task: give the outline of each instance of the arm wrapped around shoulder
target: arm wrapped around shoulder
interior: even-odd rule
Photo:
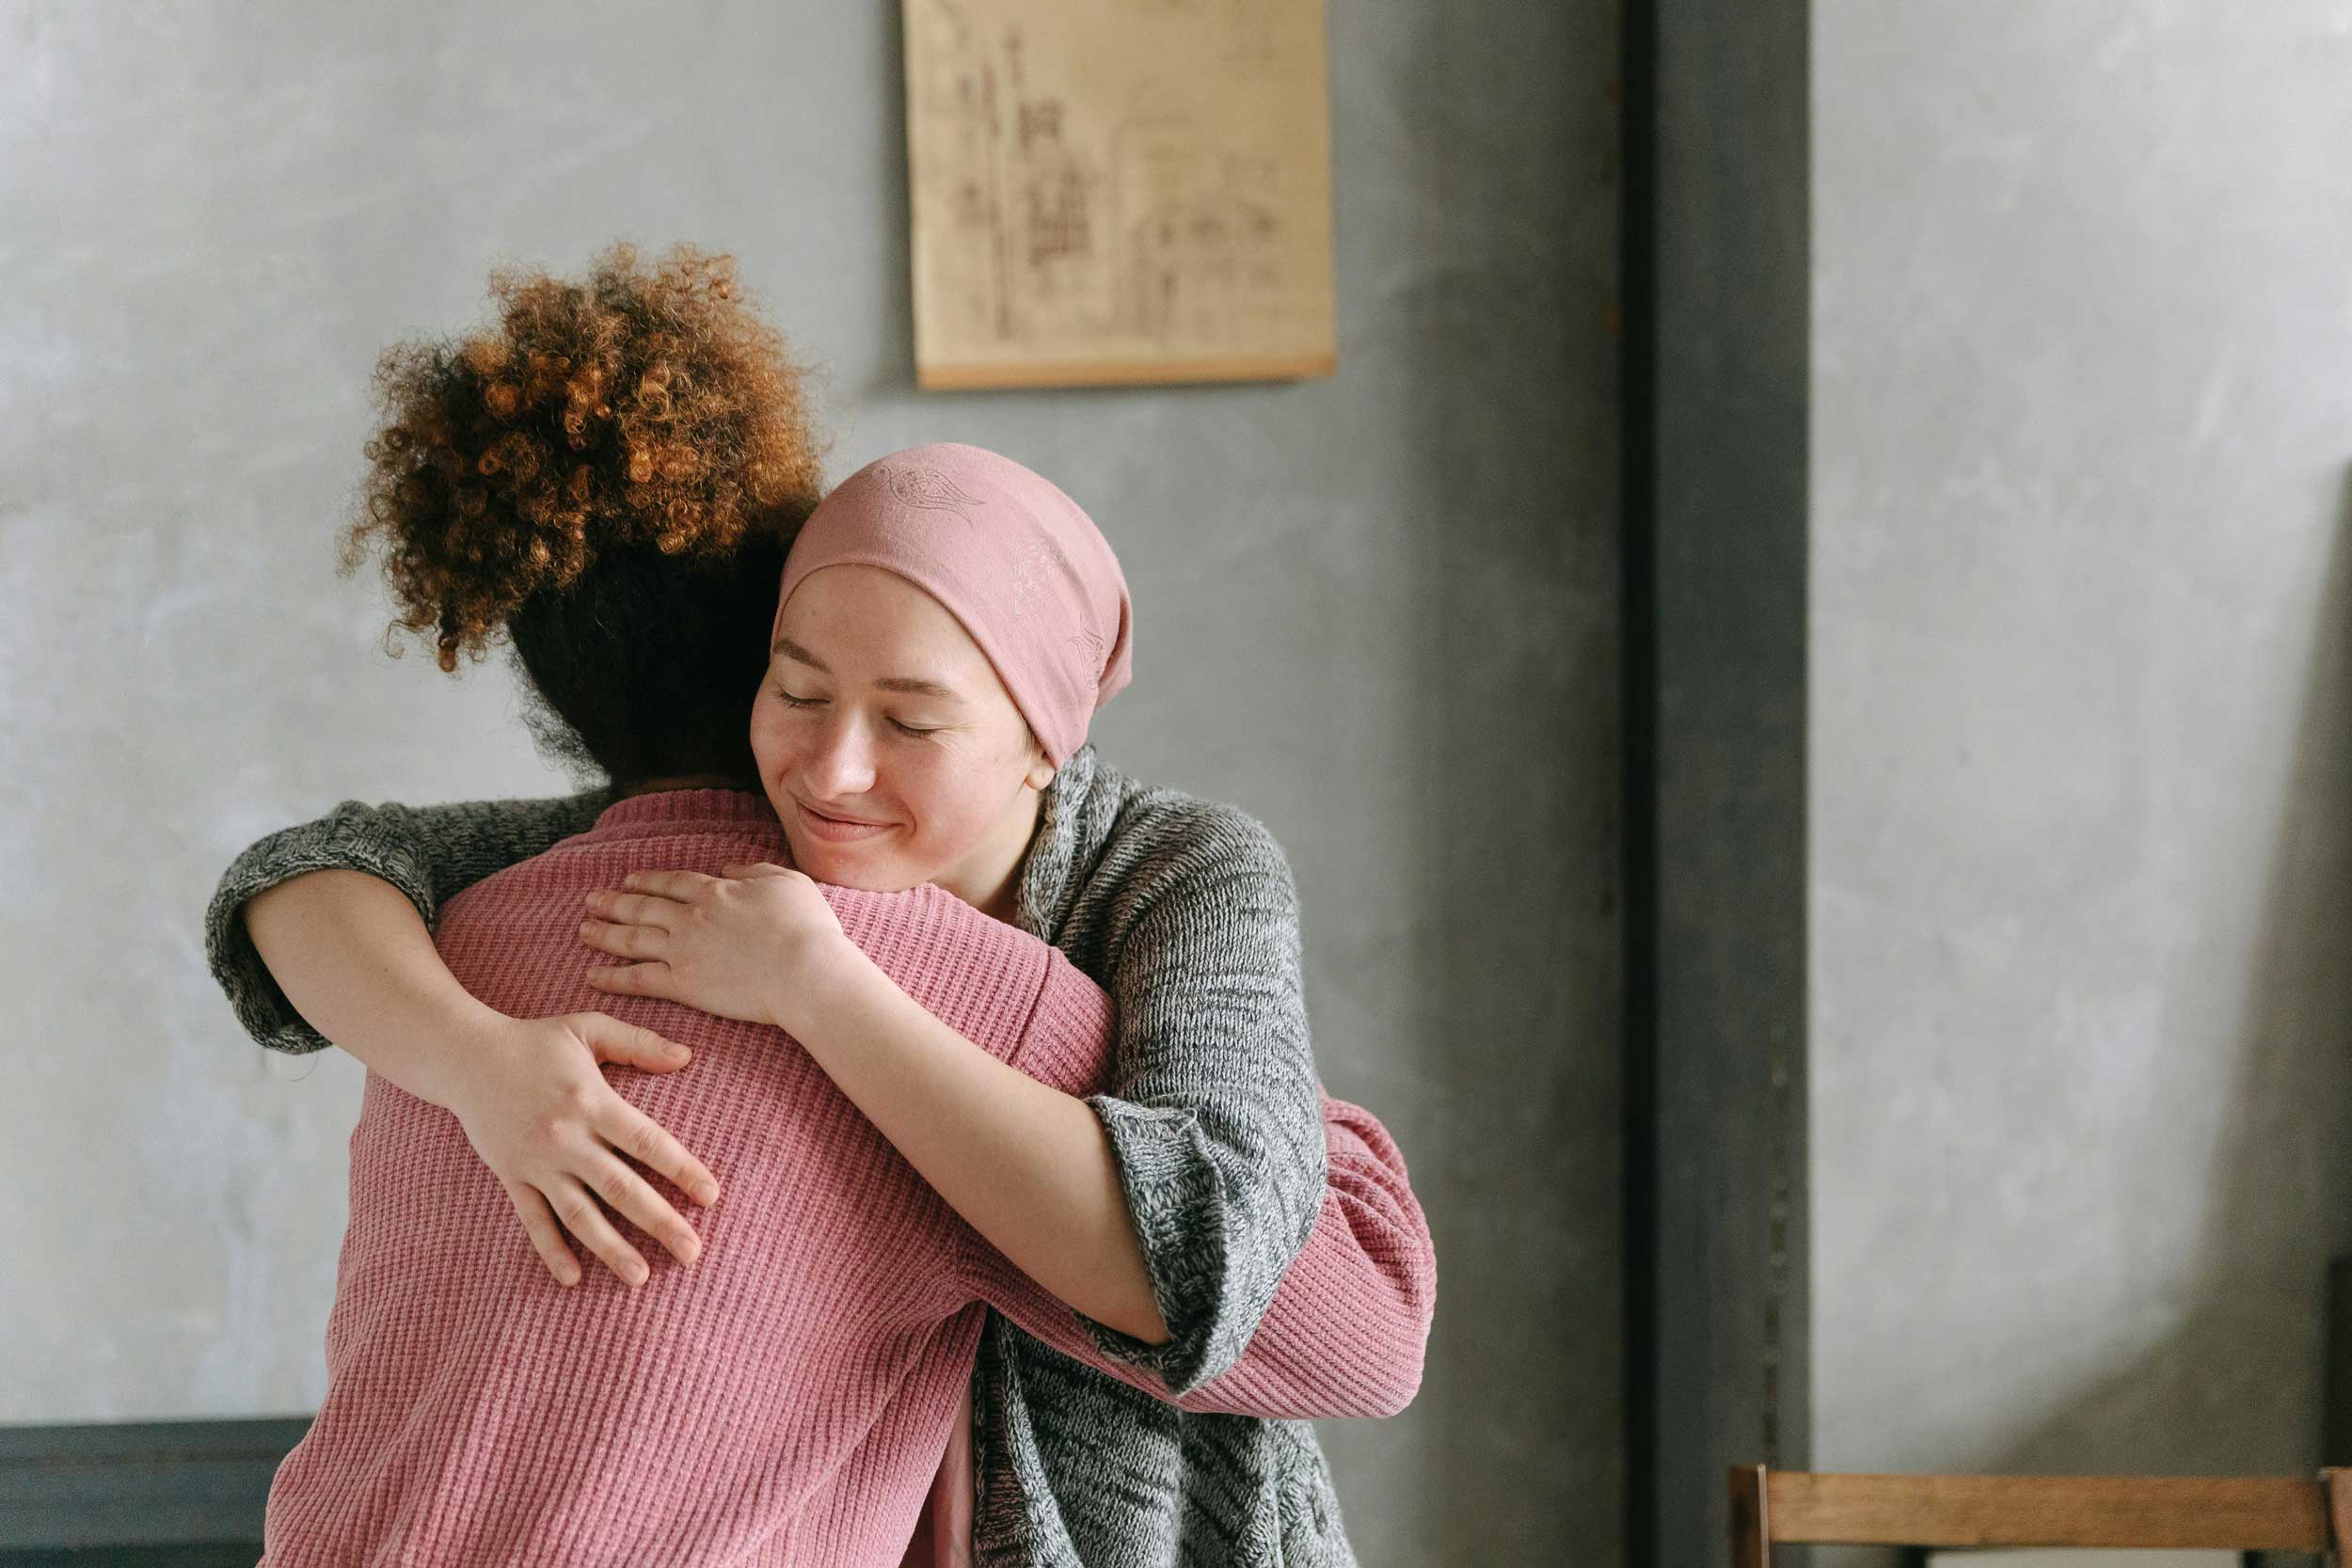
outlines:
[[[1287,860],[1263,826],[1232,807],[1211,806],[1188,825],[1182,849],[1136,869],[1130,927],[1113,945],[1110,985],[1117,1040],[1108,1092],[1086,1098],[1104,1125],[1168,1340],[1155,1346],[1087,1318],[1088,1328],[1104,1353],[1156,1374],[1173,1395],[1186,1393],[1235,1365],[1315,1224],[1327,1182],[1321,1085],[1313,1064],[1303,990],[1298,902]]]
[[[1328,1098],[1323,1102],[1330,1178],[1310,1242],[1286,1274],[1240,1362],[1178,1402],[1188,1411],[1323,1418],[1384,1418],[1406,1409],[1419,1390],[1435,1307],[1438,1264],[1426,1219],[1411,1189],[1405,1161],[1384,1126],[1366,1108]]]
[[[1389,1417],[1406,1408],[1419,1390],[1435,1305],[1436,1259],[1427,1226],[1398,1148],[1375,1117],[1359,1105],[1327,1098],[1322,1102],[1329,1180],[1307,1243],[1288,1270],[1239,1360],[1215,1379],[1181,1394],[1168,1391],[1161,1376],[1103,1348],[1091,1320],[1054,1297],[966,1226],[959,1226],[964,1275],[977,1294],[1025,1330],[1069,1356],[1187,1412],[1296,1419]]]
[[[294,1054],[317,1051],[329,1043],[294,1009],[255,949],[242,917],[246,901],[273,887],[311,871],[344,868],[373,875],[402,891],[430,927],[443,901],[490,874],[542,852],[563,839],[586,832],[613,799],[610,787],[563,797],[460,802],[421,808],[345,800],[325,816],[270,833],[244,850],[227,868],[206,910],[205,937],[209,967],[243,1026],[260,1045]]]

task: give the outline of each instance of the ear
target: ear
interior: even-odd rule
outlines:
[[[1048,787],[1057,776],[1058,770],[1047,755],[1032,731],[1028,737],[1031,763],[1024,783],[1030,788],[1041,791]]]

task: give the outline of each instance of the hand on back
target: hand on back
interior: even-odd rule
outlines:
[[[470,1049],[467,1070],[446,1100],[474,1149],[508,1194],[537,1253],[560,1283],[577,1285],[581,1273],[562,1232],[568,1230],[634,1289],[650,1275],[643,1258],[614,1227],[606,1211],[627,1218],[689,1266],[699,1257],[700,1242],[693,1229],[630,1161],[657,1172],[706,1207],[719,1196],[715,1179],[675,1138],[612,1088],[598,1068],[607,1061],[656,1073],[675,1070],[691,1059],[685,1048],[602,1013],[585,1012],[532,1020],[499,1019]]]

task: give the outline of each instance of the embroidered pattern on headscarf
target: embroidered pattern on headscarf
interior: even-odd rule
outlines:
[[[1012,616],[1025,618],[1045,592],[1043,574],[1049,567],[1068,570],[1068,562],[1059,546],[1049,536],[1041,535],[1030,540],[1014,562],[1009,608]]]
[[[879,469],[880,475],[885,480],[895,499],[912,508],[950,512],[969,523],[961,508],[980,505],[980,499],[968,495],[942,471],[932,467],[891,465]]]

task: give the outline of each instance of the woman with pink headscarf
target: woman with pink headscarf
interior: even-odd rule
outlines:
[[[345,807],[251,848],[224,878],[208,934],[216,971],[255,1037],[294,1050],[337,1040],[371,1061],[421,1063],[509,1195],[548,1270],[580,1288],[559,1223],[640,1290],[649,1272],[589,1192],[692,1268],[699,1240],[624,1154],[700,1202],[719,1184],[695,1157],[642,1113],[599,1104],[574,1054],[678,1072],[647,1035],[590,1015],[489,1022],[453,1041],[463,990],[419,935],[442,901],[471,881],[593,831],[608,812],[649,792],[757,791],[774,811],[790,861],[641,872],[585,899],[582,971],[597,990],[784,1028],[940,1197],[1132,1375],[1115,1378],[993,1316],[912,1555],[996,1562],[1352,1562],[1310,1416],[1386,1414],[1412,1396],[1433,1305],[1434,1259],[1396,1148],[1368,1113],[1323,1096],[1305,1029],[1295,895],[1280,848],[1246,813],[1120,776],[1085,742],[1089,717],[1130,678],[1133,612],[1110,546],[1069,496],[1012,460],[971,447],[933,444],[867,465],[811,513],[786,558],[744,768],[625,781],[564,800],[437,808]],[[923,1006],[845,932],[822,886],[889,893],[929,885],[1063,955],[1111,1004],[1106,1090],[1079,1098],[1019,1071]],[[687,624],[620,629],[629,637],[695,640],[722,628]]]

